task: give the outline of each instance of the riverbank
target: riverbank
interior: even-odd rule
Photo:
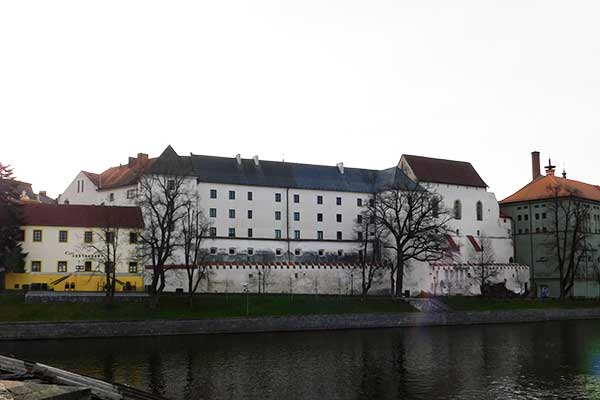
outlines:
[[[78,301],[26,303],[23,294],[9,294],[0,296],[0,322],[42,321],[118,320],[179,319],[213,318],[250,316],[254,317],[273,316],[293,316],[335,314],[367,314],[416,312],[416,310],[403,300],[394,300],[389,297],[370,297],[363,301],[360,296],[330,296],[265,294],[261,295],[252,294],[247,297],[242,294],[202,294],[194,296],[193,307],[189,306],[187,295],[165,295],[161,298],[159,307],[154,309],[149,307],[146,301],[124,302],[118,301],[110,308],[101,302],[90,302]],[[56,297],[65,297],[69,295],[63,293]]]
[[[572,320],[600,319],[600,308],[542,309],[487,311],[465,311],[442,313],[353,314],[345,315],[321,315],[278,317],[245,317],[127,321],[75,321],[53,322],[22,322],[0,323],[0,340],[25,340],[48,339],[123,337],[219,334],[332,330],[369,329],[441,326],[520,323]]]

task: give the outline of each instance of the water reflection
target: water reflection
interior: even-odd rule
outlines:
[[[432,328],[412,328],[393,330],[176,337],[158,338],[99,339],[0,343],[0,352],[51,364],[100,378],[128,384],[176,399],[326,399],[491,399],[504,398],[519,399],[568,397],[575,398],[600,398],[600,321],[570,322],[493,326]]]

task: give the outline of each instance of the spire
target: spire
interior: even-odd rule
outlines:
[[[565,180],[567,177],[567,173],[564,167],[563,169],[562,176]]]

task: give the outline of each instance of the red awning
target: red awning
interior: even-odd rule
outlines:
[[[479,244],[475,238],[471,235],[467,235],[468,238],[470,242],[474,248],[477,252],[481,252],[482,250],[481,246]]]
[[[446,234],[447,239],[449,246],[450,251],[454,251],[458,252],[460,251],[459,247],[452,237],[450,235]]]

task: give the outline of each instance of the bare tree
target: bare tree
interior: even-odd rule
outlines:
[[[209,232],[210,224],[203,212],[199,207],[199,196],[195,195],[184,204],[184,216],[180,219],[184,266],[187,272],[188,286],[189,306],[193,307],[193,295],[196,293],[201,280],[206,278],[206,266],[204,262],[208,253],[201,248],[202,242]]]
[[[381,253],[381,237],[384,231],[375,224],[375,217],[371,212],[371,208],[366,208],[356,217],[354,230],[360,242],[358,253],[358,264],[360,269],[361,279],[361,294],[364,301],[376,278],[379,278],[383,271],[383,267]]]
[[[153,171],[140,179],[137,203],[141,209],[146,227],[140,237],[142,244],[141,248],[142,258],[148,261],[152,269],[152,274],[149,292],[153,300],[151,304],[155,308],[158,304],[160,296],[163,292],[166,284],[165,275],[168,268],[168,262],[173,259],[175,252],[181,245],[181,232],[179,228],[181,220],[185,218],[190,197],[187,189],[185,176],[180,172],[176,164],[159,171]]]
[[[490,238],[482,235],[480,238],[479,249],[472,252],[471,261],[475,266],[473,270],[473,274],[471,277],[471,281],[479,287],[481,295],[485,295],[485,286],[498,276],[499,272],[494,266],[495,260],[495,254],[492,246],[492,242]]]
[[[445,209],[440,206],[440,199],[434,192],[418,185],[411,187],[401,184],[394,184],[387,187],[375,194],[373,201],[369,202],[367,206],[368,211],[374,218],[374,223],[383,230],[382,238],[385,242],[384,247],[394,251],[396,260],[389,268],[390,276],[390,287],[392,295],[402,296],[404,270],[407,263],[411,260],[425,262],[437,261],[448,256],[448,246],[447,235],[449,231],[448,224],[452,217]]]
[[[581,262],[585,259],[588,248],[587,241],[587,235],[591,232],[590,225],[590,206],[582,199],[578,190],[565,184],[554,184],[547,187],[551,195],[547,208],[549,212],[551,221],[550,234],[546,244],[553,257],[557,269],[559,273],[560,299],[563,300],[571,293]]]

